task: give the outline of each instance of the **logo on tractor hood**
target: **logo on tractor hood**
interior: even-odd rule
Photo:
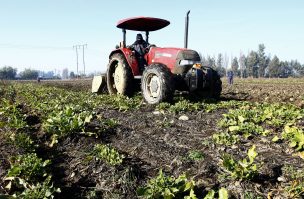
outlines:
[[[172,55],[168,53],[156,53],[155,56],[155,58],[164,57],[170,57],[168,58],[172,57]]]

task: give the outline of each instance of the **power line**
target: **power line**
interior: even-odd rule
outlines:
[[[70,47],[51,46],[40,46],[30,45],[24,44],[26,45],[20,44],[4,43],[0,43],[0,48],[7,48],[24,49],[40,49],[57,50],[70,50]]]

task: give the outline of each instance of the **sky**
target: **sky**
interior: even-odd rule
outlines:
[[[72,46],[88,44],[84,51],[84,58],[87,73],[106,70],[109,54],[122,39],[122,30],[115,27],[120,19],[138,16],[144,16],[162,18],[171,21],[170,25],[163,29],[150,33],[149,42],[161,47],[183,47],[184,41],[184,33],[185,15],[187,11],[191,10],[190,16],[188,48],[195,50],[206,56],[217,56],[219,52],[225,54],[230,58],[234,56],[239,56],[241,52],[246,55],[250,50],[257,50],[259,44],[263,43],[266,47],[265,51],[267,55],[277,55],[280,60],[297,60],[304,64],[304,0],[298,0],[193,0],[153,0],[147,1],[131,0],[127,1],[119,0],[111,1],[94,0],[0,0],[0,66],[10,66],[17,68],[19,72],[27,68],[48,71],[56,71],[60,73],[64,68],[76,72],[77,68],[76,61],[76,53]],[[127,44],[134,43],[136,32],[127,30]],[[83,51],[79,48],[79,73],[83,72]]]

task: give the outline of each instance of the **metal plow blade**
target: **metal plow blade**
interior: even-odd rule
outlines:
[[[102,75],[94,76],[92,83],[92,93],[98,93],[96,94],[105,93],[109,92],[107,91],[106,74],[100,74]]]

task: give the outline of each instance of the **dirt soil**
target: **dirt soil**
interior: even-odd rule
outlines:
[[[250,192],[266,198],[268,193],[277,186],[278,178],[282,176],[282,167],[288,165],[298,168],[303,169],[304,163],[302,159],[292,156],[289,147],[281,143],[277,144],[270,142],[271,138],[265,138],[257,137],[251,140],[243,141],[232,148],[219,147],[213,144],[209,137],[218,130],[217,123],[221,116],[227,110],[220,110],[210,113],[200,111],[186,114],[190,120],[184,121],[179,120],[180,115],[168,114],[154,114],[150,107],[146,107],[134,112],[127,112],[123,113],[102,107],[98,111],[106,118],[116,118],[120,125],[99,139],[84,137],[67,138],[56,150],[57,154],[55,159],[53,173],[58,184],[63,188],[59,198],[83,198],[88,194],[88,190],[96,187],[104,198],[136,198],[136,188],[145,184],[149,178],[156,176],[160,168],[169,175],[178,176],[186,172],[190,176],[200,183],[202,190],[220,187],[227,187],[234,191],[233,196],[237,198],[242,198],[245,192]],[[258,176],[253,182],[240,182],[239,184],[232,180],[225,179],[219,183],[217,175],[223,171],[219,165],[223,153],[227,152],[238,158],[244,158],[249,147],[254,143],[257,147],[259,155],[257,161],[263,163]],[[101,142],[110,144],[124,154],[126,158],[123,164],[115,168],[94,160],[88,160],[88,154],[96,143]],[[191,151],[200,151],[204,156],[203,160],[195,161],[188,158]],[[171,122],[169,127],[163,126],[167,121]],[[48,156],[55,154],[52,150]]]
[[[199,182],[202,193],[206,193],[211,188],[225,187],[232,190],[231,196],[235,198],[244,198],[244,193],[253,193],[255,199],[257,195],[266,198],[268,193],[274,190],[279,190],[278,178],[282,176],[282,166],[290,165],[303,171],[304,167],[304,160],[296,156],[292,156],[292,152],[289,147],[282,143],[272,143],[270,137],[257,137],[247,140],[243,140],[232,148],[221,147],[213,143],[210,137],[220,130],[217,123],[228,110],[222,109],[207,113],[203,110],[176,114],[172,113],[164,114],[156,111],[154,106],[143,105],[140,109],[123,112],[107,107],[99,107],[96,111],[105,118],[114,118],[119,122],[118,126],[111,129],[98,138],[78,135],[68,137],[60,141],[60,145],[50,148],[46,147],[38,149],[38,153],[41,157],[52,160],[51,170],[56,186],[61,188],[61,193],[55,198],[89,198],[95,196],[99,198],[137,198],[136,189],[144,184],[151,178],[157,175],[160,168],[168,175],[179,176],[185,172]],[[218,174],[223,172],[219,164],[224,151],[238,158],[244,158],[249,147],[254,144],[257,146],[258,152],[257,162],[263,162],[257,178],[250,182],[244,181],[238,182],[227,179],[220,180]],[[264,101],[266,92],[260,92],[266,88],[258,84],[242,86],[240,81],[232,87],[224,84],[222,100],[237,100]],[[90,153],[96,143],[106,143],[114,147],[126,157],[122,165],[113,167],[91,157]],[[4,177],[9,167],[9,157],[23,153],[10,144],[8,140],[2,137],[1,131],[6,131],[0,128],[0,179]],[[56,86],[62,88],[76,90],[87,90],[91,88],[88,80],[80,83],[63,82],[41,82],[47,86]],[[204,155],[202,160],[191,160],[188,155],[193,151],[199,151]],[[40,120],[30,132],[33,137],[39,137],[39,130]],[[282,100],[297,103],[302,103],[301,98],[289,99],[294,96],[289,96]],[[0,193],[4,193],[4,182],[0,180]],[[183,114],[190,119],[184,121],[179,119]],[[92,128],[99,125],[97,121],[92,121]],[[299,92],[303,92],[303,87],[298,86]],[[276,87],[269,85],[267,90]],[[304,126],[304,120],[298,123]],[[280,198],[279,192],[276,198]],[[40,142],[44,141],[42,136]],[[258,96],[253,94],[258,92]],[[274,101],[279,100],[275,97]]]

